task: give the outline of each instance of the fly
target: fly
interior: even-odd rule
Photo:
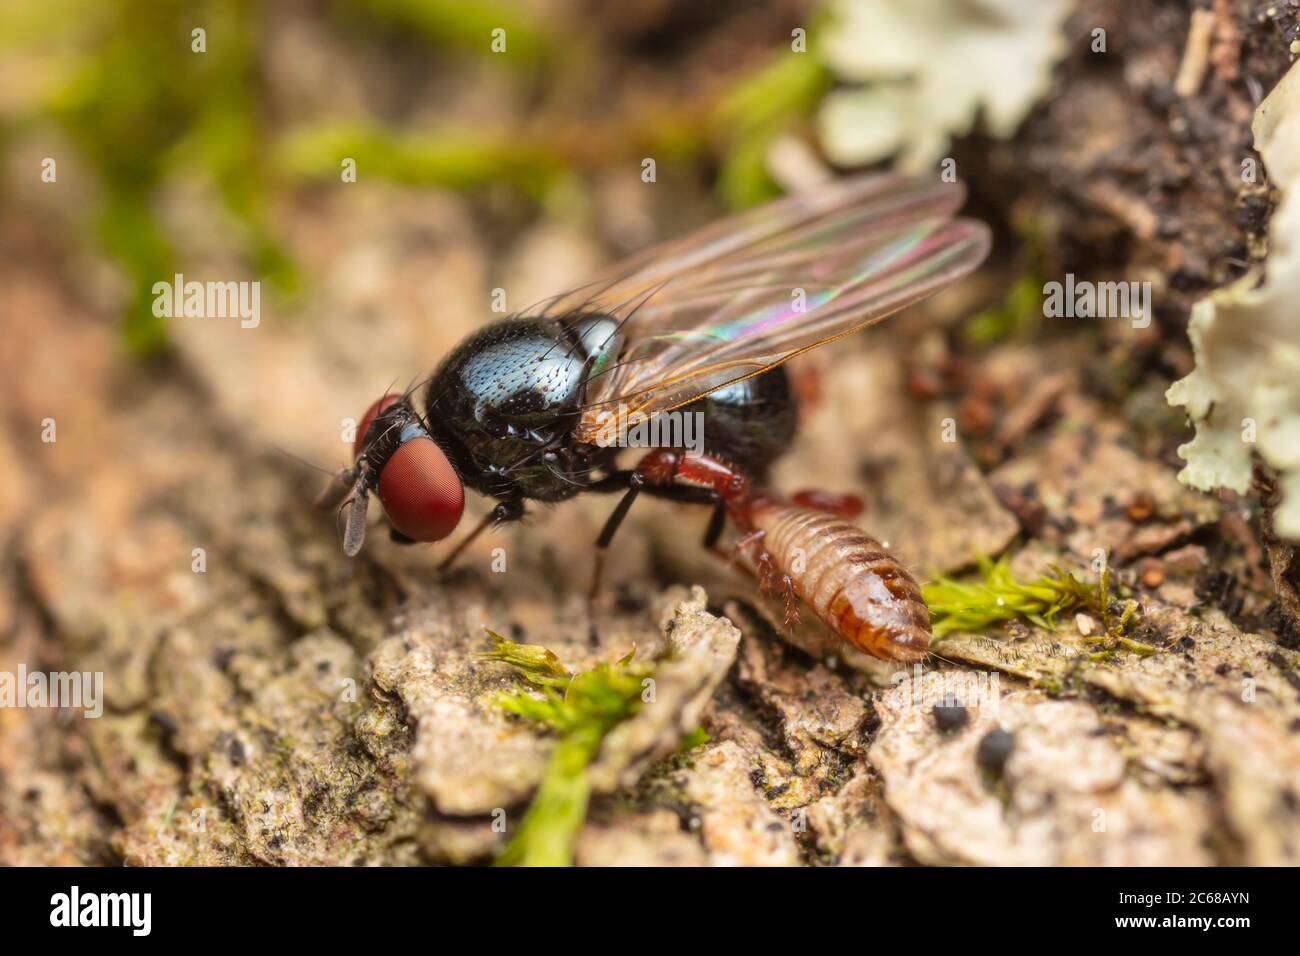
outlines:
[[[321,502],[341,507],[343,550],[353,556],[362,548],[369,497],[379,496],[396,541],[444,540],[461,522],[466,488],[497,500],[491,512],[450,551],[445,568],[485,529],[523,518],[528,502],[554,503],[588,492],[623,494],[597,538],[593,596],[599,585],[604,553],[639,494],[713,507],[704,545],[714,549],[729,518],[744,538],[775,517],[755,505],[776,499],[764,490],[768,469],[793,440],[798,410],[783,364],[796,355],[861,329],[927,297],[977,267],[989,251],[989,231],[981,222],[953,217],[965,197],[961,185],[884,173],[840,180],[719,221],[685,237],[636,254],[591,284],[554,298],[537,311],[488,325],[460,342],[424,386],[421,415],[411,393],[388,395],[374,404],[361,422],[353,467],[338,473]],[[671,412],[701,415],[703,452],[655,447],[632,468],[617,467],[620,426]]]

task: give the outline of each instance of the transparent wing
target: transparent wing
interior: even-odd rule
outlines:
[[[578,311],[600,312],[620,319],[622,342],[618,361],[592,375],[577,437],[588,442],[613,438],[614,411],[651,415],[681,406],[733,382],[765,371],[808,349],[853,332],[927,296],[978,266],[989,250],[989,232],[982,223],[951,218],[965,196],[960,185],[886,174],[842,180],[720,221],[683,238],[644,251],[614,267],[602,279],[548,303],[545,311],[552,315]]]

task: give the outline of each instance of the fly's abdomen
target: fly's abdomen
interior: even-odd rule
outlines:
[[[739,466],[756,481],[763,481],[771,464],[786,451],[793,439],[797,423],[797,406],[785,368],[779,366],[761,374],[745,379],[711,393],[681,410],[686,413],[701,412],[704,418],[703,451]]]
[[[826,626],[851,644],[870,655],[887,660],[914,661],[926,655],[931,637],[930,615],[915,579],[880,543],[849,522],[819,511],[780,504],[761,504],[751,513],[754,526],[764,532],[764,545],[779,569],[790,576],[796,594]]]

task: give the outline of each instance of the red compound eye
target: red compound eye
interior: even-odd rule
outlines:
[[[379,478],[378,493],[389,519],[396,530],[415,541],[435,541],[446,537],[454,531],[462,515],[464,504],[464,489],[460,478],[439,446],[428,437],[417,437],[404,442],[387,461]]]
[[[367,433],[373,421],[389,407],[401,400],[401,395],[389,394],[372,404],[360,422],[354,441],[354,458],[358,455],[364,446]]]

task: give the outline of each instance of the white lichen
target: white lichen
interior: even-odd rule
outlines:
[[[1255,112],[1252,130],[1272,182],[1283,195],[1269,227],[1269,260],[1264,275],[1257,272],[1214,292],[1194,306],[1188,333],[1195,353],[1195,370],[1169,388],[1167,398],[1170,404],[1184,407],[1196,428],[1196,437],[1177,450],[1187,464],[1178,477],[1183,483],[1203,491],[1226,487],[1243,494],[1250,486],[1253,451],[1278,472],[1282,500],[1274,515],[1274,531],[1284,537],[1300,540],[1300,383],[1300,200],[1300,132],[1300,66],[1294,66]]]
[[[1074,0],[832,0],[831,20],[819,52],[840,79],[853,85],[830,93],[823,105],[820,122],[822,144],[831,160],[844,165],[864,164],[896,156],[901,167],[915,169],[929,166],[945,154],[951,136],[969,133],[980,115],[989,134],[1003,139],[1012,136],[1027,113],[1049,88],[1051,70],[1067,49],[1061,28]]]

